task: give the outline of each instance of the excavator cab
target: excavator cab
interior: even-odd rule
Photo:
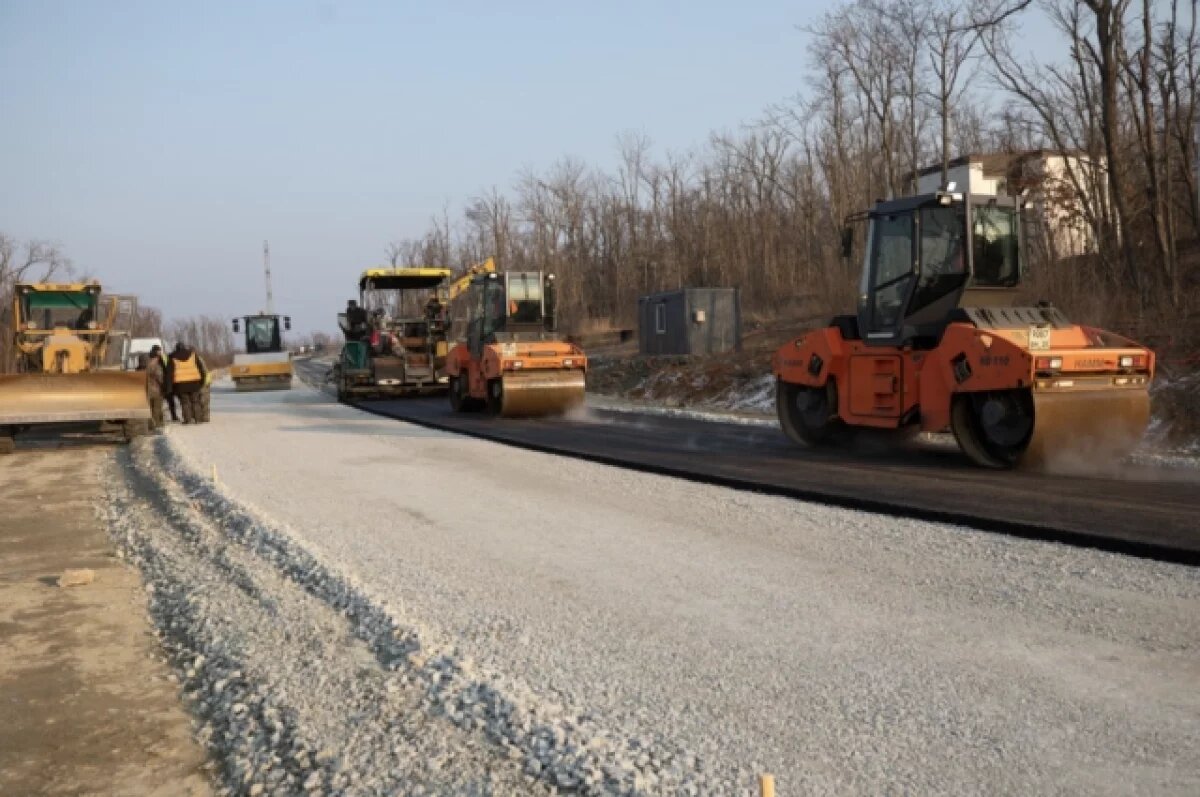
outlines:
[[[1017,200],[1005,197],[968,197],[949,191],[879,203],[869,212],[866,256],[859,291],[857,326],[863,340],[870,345],[911,345],[918,349],[935,347],[947,325],[958,316],[957,309],[964,305],[984,306],[1011,302],[1021,274],[1020,223]]]

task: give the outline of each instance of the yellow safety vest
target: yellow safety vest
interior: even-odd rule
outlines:
[[[197,365],[195,352],[191,356],[184,360],[173,359],[174,367],[174,383],[198,382],[201,378],[200,371]]]

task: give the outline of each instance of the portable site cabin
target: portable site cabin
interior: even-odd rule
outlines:
[[[741,337],[740,294],[738,288],[698,288],[694,287],[649,295],[639,298],[638,317],[639,351],[645,355],[679,355],[712,354],[739,350]]]

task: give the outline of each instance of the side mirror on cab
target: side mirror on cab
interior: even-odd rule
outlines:
[[[285,316],[284,319],[285,330],[290,331],[291,329],[291,321],[289,316]]]
[[[232,322],[232,328],[235,334],[240,332],[239,320],[235,318]]]
[[[844,259],[848,259],[852,257],[853,251],[854,233],[853,228],[849,226],[844,226],[841,231],[841,254]]]

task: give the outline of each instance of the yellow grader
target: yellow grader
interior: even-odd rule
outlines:
[[[43,424],[119,423],[127,440],[148,432],[151,416],[143,372],[104,369],[112,324],[116,314],[116,297],[101,298],[101,285],[94,283],[19,283],[14,289],[12,346],[16,373],[0,375],[0,453],[12,452],[14,436],[23,429]]]

